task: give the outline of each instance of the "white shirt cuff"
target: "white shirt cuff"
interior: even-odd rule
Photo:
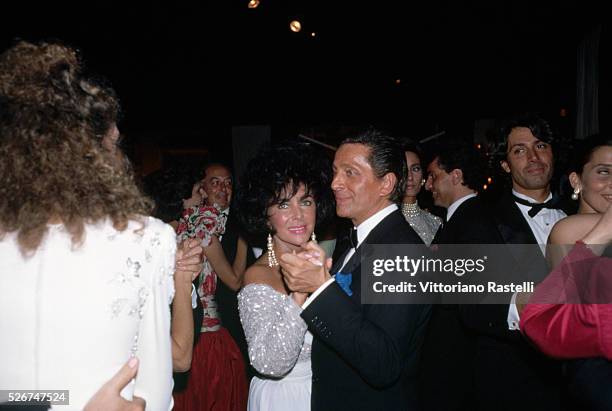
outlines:
[[[507,318],[508,328],[510,330],[520,330],[519,324],[520,318],[516,305],[516,301],[517,293],[515,292],[512,297],[510,302],[508,314]]]
[[[192,305],[192,309],[195,309],[197,306],[197,295],[195,287],[193,283],[192,284],[191,299]]]
[[[336,279],[333,277],[329,279],[324,283],[308,297],[302,306],[302,309],[306,309],[307,306],[324,290]]]

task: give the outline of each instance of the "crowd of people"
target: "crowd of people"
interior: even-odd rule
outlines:
[[[238,185],[228,165],[211,160],[194,181],[193,173],[157,174],[140,186],[120,145],[118,96],[102,79],[85,74],[76,51],[61,44],[19,42],[0,56],[0,301],[2,337],[0,341],[0,390],[69,390],[69,406],[42,404],[40,409],[133,410],[427,410],[612,410],[612,396],[607,386],[612,380],[611,294],[612,254],[612,138],[598,136],[579,142],[568,177],[579,212],[570,216],[550,186],[555,164],[554,137],[546,120],[530,113],[508,120],[502,134],[506,150],[499,164],[512,187],[493,203],[481,193],[487,175],[482,153],[471,144],[448,140],[426,156],[416,143],[370,128],[344,139],[332,156],[309,143],[288,140],[262,148],[249,163]],[[369,245],[528,244],[539,246],[535,258],[516,257],[505,269],[541,278],[534,293],[514,293],[505,304],[364,304],[361,284]],[[336,233],[333,251],[319,243],[316,236],[338,219],[346,219],[349,230]],[[437,215],[418,204],[424,190],[430,193]],[[0,409],[14,406],[0,397]]]

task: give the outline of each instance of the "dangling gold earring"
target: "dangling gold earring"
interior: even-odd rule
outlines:
[[[425,185],[426,181],[427,180],[423,178],[421,181],[421,187],[423,187]]]
[[[311,235],[311,241],[315,243],[317,243],[316,235],[314,231],[313,231]]]
[[[580,192],[580,189],[578,188],[576,188],[572,194],[571,197],[572,200],[578,200]]]
[[[273,246],[273,240],[271,234],[269,234],[267,238],[267,246],[268,266],[271,268],[279,265],[276,257],[275,254]]]

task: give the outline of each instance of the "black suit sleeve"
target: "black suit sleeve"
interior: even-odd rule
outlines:
[[[301,314],[312,332],[316,334],[322,342],[334,349],[341,357],[353,367],[368,384],[381,388],[391,385],[399,379],[407,357],[414,355],[421,343],[424,327],[430,315],[431,306],[417,305],[370,305],[364,309],[349,298],[334,281],[318,296],[311,303]]]

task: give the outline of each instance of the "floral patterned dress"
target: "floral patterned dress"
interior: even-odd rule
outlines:
[[[222,327],[215,299],[217,276],[208,260],[205,259],[198,280],[197,294],[202,304],[204,316],[200,329],[200,337],[194,349],[191,369],[186,389],[174,394],[175,405],[174,410],[197,411],[217,410],[242,411],[246,409],[248,390],[244,361],[238,347],[227,330]],[[227,216],[214,206],[199,205],[184,210],[177,229],[178,241],[194,238],[200,239],[202,247],[206,248],[211,244],[212,236],[224,235]]]
[[[224,234],[227,216],[214,206],[199,205],[199,206],[190,207],[184,210],[177,229],[177,238],[179,242],[187,239],[196,238],[200,239],[202,247],[208,247],[212,240],[212,235],[219,236]],[[199,275],[197,293],[203,307],[204,313],[204,317],[200,332],[218,331],[222,325],[218,314],[216,301],[214,297],[216,290],[217,276],[206,258],[203,263],[203,268]]]

